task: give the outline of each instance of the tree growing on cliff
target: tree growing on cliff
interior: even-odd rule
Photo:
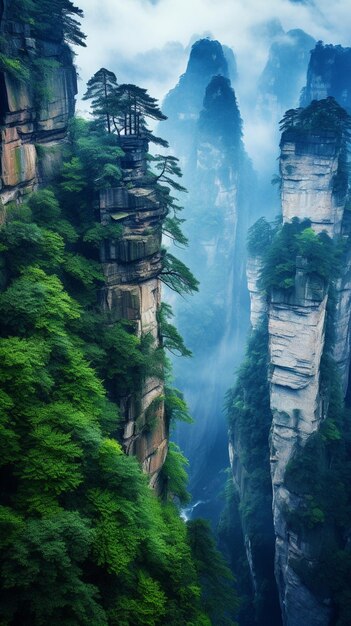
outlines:
[[[146,119],[161,121],[167,119],[158,106],[157,100],[149,95],[147,90],[131,83],[118,85],[116,77],[114,73],[104,68],[100,68],[88,82],[86,92],[83,99],[92,101],[92,109],[93,115],[98,125],[107,129],[108,133],[116,132],[118,136],[122,134],[139,136],[141,134],[152,142],[167,147],[169,143],[161,138],[156,136],[148,129]]]
[[[158,105],[157,100],[148,94],[146,89],[140,87],[133,84],[120,84],[114,93],[115,117],[118,121],[121,130],[126,134],[133,134],[138,135],[141,133],[146,134],[149,140],[167,147],[168,143],[164,140],[160,138],[156,138],[148,129],[146,123],[146,118],[158,121],[168,119],[161,111]]]
[[[322,132],[326,130],[337,132],[341,140],[350,141],[351,135],[351,117],[343,107],[342,108],[332,96],[322,100],[313,100],[310,105],[305,108],[290,109],[284,115],[280,123],[280,130],[284,132],[288,130],[295,129],[297,132],[303,130],[312,130]]]
[[[83,97],[83,100],[91,100],[92,112],[98,126],[106,129],[108,133],[112,133],[113,108],[115,111],[115,91],[117,87],[117,79],[114,73],[104,68],[100,68],[90,79],[87,84],[87,89]]]
[[[26,23],[30,25],[34,35],[40,38],[47,38],[51,40],[59,40],[63,39],[72,45],[86,46],[85,40],[86,36],[81,30],[79,21],[83,16],[83,11],[70,0],[36,0],[11,0],[8,10],[8,15],[10,19]]]

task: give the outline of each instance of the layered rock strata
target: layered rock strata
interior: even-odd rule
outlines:
[[[250,298],[250,321],[252,329],[257,328],[262,321],[267,311],[267,299],[265,294],[260,286],[260,279],[263,266],[263,261],[261,256],[249,256],[247,260],[246,269],[247,282]]]
[[[152,334],[155,348],[159,345],[159,332],[157,318],[157,313],[160,303],[160,282],[158,277],[162,268],[161,249],[161,224],[165,214],[152,189],[141,187],[141,181],[146,172],[146,156],[148,145],[146,140],[132,136],[121,137],[121,146],[125,154],[121,162],[124,178],[123,184],[117,188],[105,190],[100,193],[100,217],[102,224],[116,223],[122,226],[122,235],[120,239],[107,242],[101,252],[101,258],[106,282],[102,294],[102,305],[112,322],[127,320],[135,324],[135,332],[140,337],[147,334]],[[144,471],[150,475],[150,484],[158,490],[158,477],[168,451],[168,435],[163,402],[163,382],[155,377],[150,377],[145,380],[139,397],[132,396],[122,399],[122,412],[125,420],[123,438],[124,446],[128,454],[136,455],[142,464]]]
[[[320,386],[320,364],[324,346],[326,310],[329,286],[315,275],[307,275],[306,260],[297,257],[294,291],[274,290],[269,309],[270,401],[273,418],[270,443],[271,453],[271,472],[273,488],[273,511],[276,539],[275,568],[284,626],[297,626],[305,622],[312,626],[328,626],[331,616],[330,599],[316,596],[304,585],[296,572],[294,565],[302,560],[312,566],[318,564],[318,550],[311,539],[301,533],[293,532],[288,522],[289,514],[299,507],[299,497],[289,491],[284,481],[286,468],[297,446],[303,447],[311,434],[317,431],[326,415],[328,399],[323,398]],[[283,134],[281,145],[282,204],[283,222],[289,221],[295,217],[310,219],[312,228],[317,232],[325,231],[333,238],[345,233],[344,215],[346,191],[336,190],[335,183],[342,156],[339,140],[334,132],[297,132],[293,129]],[[336,286],[336,299],[334,356],[346,387],[349,366],[350,324],[350,272],[347,264]]]
[[[62,155],[62,151],[70,118],[74,112],[77,81],[70,48],[60,40],[46,40],[32,37],[30,26],[24,22],[11,20],[8,16],[10,3],[5,0],[0,25],[1,36],[6,42],[6,54],[11,58],[19,57],[27,69],[28,77],[20,80],[9,72],[1,72],[0,77],[1,97],[0,101],[1,145],[0,198],[3,203],[16,199],[34,189],[39,182],[46,183],[56,174]]]
[[[282,183],[281,193],[283,221],[289,221],[295,217],[302,219],[307,218],[311,220],[313,229],[317,232],[326,231],[330,237],[340,235],[345,204],[345,194],[336,193],[335,185],[339,167],[340,153],[339,139],[336,132],[327,130],[322,133],[317,131],[297,132],[293,129],[284,133],[281,145],[280,170]]]

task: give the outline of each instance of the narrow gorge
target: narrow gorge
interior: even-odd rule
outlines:
[[[351,203],[350,180],[351,103],[351,48],[320,42],[320,33],[339,32],[317,3],[278,0],[278,17],[269,5],[254,17],[245,6],[211,12],[216,38],[203,28],[206,16],[186,23],[172,0],[135,0],[124,6],[91,0],[79,9],[71,0],[0,0],[0,381],[0,626],[348,626],[351,622],[350,482],[351,468]],[[165,12],[174,22],[161,36]],[[221,23],[229,15],[235,36]],[[105,30],[99,46],[94,34]]]

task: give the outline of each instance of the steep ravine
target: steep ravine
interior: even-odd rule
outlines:
[[[227,466],[225,418],[223,412],[224,396],[235,366],[239,363],[248,326],[248,296],[245,278],[245,233],[251,219],[256,181],[241,139],[241,119],[234,92],[228,79],[222,76],[214,76],[207,87],[194,138],[193,151],[187,167],[187,178],[192,181],[189,188],[189,197],[186,201],[188,219],[185,230],[190,242],[190,249],[184,253],[184,258],[200,281],[200,292],[188,302],[180,303],[175,309],[180,330],[193,353],[193,361],[175,367],[178,384],[184,391],[195,421],[190,433],[180,430],[179,443],[191,461],[190,475],[193,494],[196,500],[210,500],[209,504],[198,507],[197,511],[215,520],[218,513],[213,497],[218,498],[224,478],[220,473]]]

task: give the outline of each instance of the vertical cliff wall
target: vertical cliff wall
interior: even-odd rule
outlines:
[[[0,76],[1,163],[0,182],[0,196],[3,203],[21,196],[34,189],[39,182],[46,183],[54,176],[60,162],[69,120],[74,111],[75,97],[77,91],[75,70],[70,49],[63,41],[58,27],[57,34],[48,38],[33,37],[30,25],[17,16],[15,21],[11,10],[11,3],[5,0],[3,4],[0,27],[2,42],[2,54],[12,62],[3,64]]]
[[[269,309],[270,401],[273,420],[270,439],[274,526],[276,537],[275,567],[284,625],[295,626],[305,622],[312,626],[329,625],[331,617],[331,602],[327,592],[317,593],[303,582],[299,574],[299,564],[304,563],[305,568],[322,567],[319,560],[323,533],[319,525],[317,508],[313,509],[311,496],[311,509],[303,511],[305,516],[311,515],[310,523],[300,528],[291,521],[295,513],[306,507],[292,481],[287,479],[289,467],[298,450],[303,450],[313,434],[318,432],[327,416],[329,397],[321,387],[321,358],[324,351],[327,303],[330,298],[330,284],[308,269],[308,260],[297,256],[294,281],[291,289],[273,289]],[[348,181],[340,187],[337,183],[344,161],[340,132],[319,128],[316,124],[315,131],[293,128],[282,134],[280,168],[282,179],[282,211],[284,224],[296,217],[309,219],[314,232],[326,231],[332,239],[346,233],[344,214]],[[334,325],[336,333],[332,346],[332,353],[339,368],[339,373],[345,389],[347,384],[350,337],[349,265],[344,266],[341,277],[335,285],[335,300]]]
[[[328,626],[342,615],[347,621],[349,606],[337,573],[348,560],[348,524],[343,507],[349,500],[347,471],[349,455],[347,415],[343,406],[343,395],[349,394],[350,332],[350,231],[347,153],[350,121],[346,112],[332,97],[287,113],[284,117],[280,161],[282,225],[269,225],[263,217],[249,229],[247,275],[251,301],[251,333],[245,359],[239,372],[236,384],[228,396],[229,433],[232,470],[240,501],[240,515],[256,604],[261,595],[259,582],[272,580],[273,559],[283,626],[297,626],[305,622],[312,626]],[[256,617],[257,624],[265,624],[267,619],[279,624],[273,605],[267,606]],[[264,544],[267,549],[265,560],[260,552]],[[273,521],[268,509],[273,502]]]
[[[109,316],[111,323],[122,320],[133,322],[137,336],[151,335],[155,349],[160,343],[157,315],[160,303],[160,281],[158,277],[162,268],[161,257],[161,224],[165,214],[152,189],[141,187],[142,180],[146,173],[146,157],[148,146],[147,140],[134,136],[120,137],[121,146],[125,154],[121,161],[123,176],[121,186],[100,192],[100,218],[103,225],[116,223],[122,226],[122,235],[120,240],[107,242],[102,250],[102,261],[106,284],[102,292],[102,306]],[[149,377],[144,381],[140,394],[122,398],[122,412],[125,420],[123,437],[124,446],[128,454],[136,455],[142,464],[144,471],[150,475],[151,486],[158,488],[158,476],[167,454],[168,446],[168,435],[163,400],[163,383],[158,377]]]

